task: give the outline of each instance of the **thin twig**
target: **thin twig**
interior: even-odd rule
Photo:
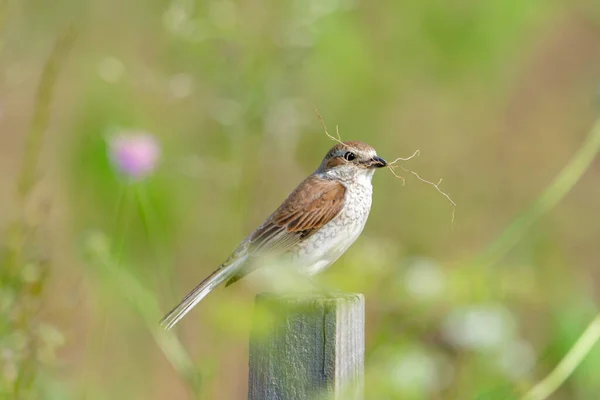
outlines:
[[[393,166],[400,161],[408,161],[417,156],[420,155],[420,150],[415,150],[415,152],[410,156],[406,158],[400,158],[402,157],[397,158],[393,161],[389,163],[388,162],[388,166]]]
[[[395,168],[399,168],[406,172],[411,174],[417,177],[421,181],[432,186],[441,194],[452,204],[453,208],[452,212],[451,223],[454,223],[455,218],[455,214],[456,204],[448,194],[442,190],[439,186],[442,183],[443,179],[441,179],[436,183],[422,178],[419,174],[412,170],[408,169],[404,167],[400,164],[397,163],[400,161],[406,161],[410,160],[420,154],[420,150],[416,150],[412,155],[406,158],[398,158],[388,164],[389,169],[395,177],[401,179],[403,182],[403,186],[405,183],[405,178],[400,175],[396,174]]]
[[[337,142],[341,144],[343,144],[341,137],[339,133],[339,126],[336,126],[337,138],[333,137],[328,131],[325,123],[323,118],[319,112],[315,105],[313,105],[313,108],[323,128],[326,135],[332,140]]]
[[[420,154],[420,150],[416,150],[412,155],[406,158],[402,158],[400,157],[389,163],[387,167],[394,176],[402,181],[402,186],[405,186],[406,182],[405,178],[397,173],[394,169],[399,161],[407,161],[412,159]]]
[[[405,158],[399,157],[392,162],[388,163],[387,167],[395,177],[401,180],[403,187],[406,183],[405,178],[396,172],[394,168],[399,168],[415,176],[424,183],[431,185],[451,203],[453,207],[451,219],[451,223],[453,224],[455,219],[455,214],[456,204],[448,194],[439,187],[443,179],[441,179],[436,183],[427,180],[423,178],[417,173],[398,164],[401,161],[408,161],[419,155],[420,155],[420,150],[416,150],[411,156]],[[339,131],[339,125],[336,125],[336,130],[337,138],[332,136],[328,131],[323,118],[314,104],[313,103],[313,108],[322,126],[327,137],[336,142],[343,144]]]
[[[397,165],[400,169],[417,177],[421,181],[432,186],[441,194],[452,204],[453,208],[452,212],[451,223],[454,223],[455,218],[455,214],[456,204],[448,194],[442,190],[439,186],[444,179],[441,179],[436,183],[427,180],[423,178],[417,173],[414,171],[406,168],[401,165]],[[395,166],[391,167],[392,171],[393,169]]]
[[[402,186],[404,186],[406,185],[406,181],[404,177],[398,174],[397,173],[394,168],[396,167],[391,166],[387,165],[389,166],[387,167],[390,171],[396,178],[401,180],[402,182]]]

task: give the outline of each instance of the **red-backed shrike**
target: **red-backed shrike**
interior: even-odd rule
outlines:
[[[263,265],[259,260],[268,255],[291,264],[296,272],[309,276],[319,273],[336,261],[360,235],[366,223],[372,203],[372,179],[375,169],[387,166],[387,162],[378,156],[372,147],[360,141],[347,141],[336,145],[327,153],[318,169],[304,180],[260,227],[244,240],[224,263],[185,297],[179,304],[164,317],[160,324],[169,330],[200,301],[217,286],[226,281],[226,286],[238,280]]]

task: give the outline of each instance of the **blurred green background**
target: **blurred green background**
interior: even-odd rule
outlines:
[[[254,290],[243,283],[213,292],[182,323],[177,333],[194,365],[191,380],[181,376],[163,354],[154,321],[215,268],[319,163],[333,143],[325,136],[311,105],[316,105],[332,132],[338,123],[343,140],[365,140],[385,159],[408,156],[418,149],[422,155],[404,164],[427,179],[438,181],[457,203],[455,222],[451,224],[452,206],[432,188],[407,173],[405,187],[385,169],[374,176],[374,204],[365,231],[356,243],[321,279],[333,288],[364,293],[367,300],[366,399],[516,399],[556,365],[597,312],[600,247],[600,162],[595,162],[564,200],[531,227],[508,255],[490,266],[472,262],[550,183],[583,142],[598,113],[600,73],[600,4],[590,0],[393,1],[325,0],[262,1],[138,0],[0,0],[0,216],[3,250],[0,296],[0,398],[71,399],[244,399],[247,391],[247,338],[252,320]],[[40,78],[57,39],[73,23],[75,38],[70,48],[53,65],[58,72],[37,168],[40,180],[25,196],[16,191],[25,158]],[[108,158],[107,136],[130,129],[156,136],[163,151],[153,176],[132,186],[119,177]],[[600,390],[600,350],[595,349],[551,399],[596,399]]]

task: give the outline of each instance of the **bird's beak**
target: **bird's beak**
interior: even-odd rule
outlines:
[[[368,166],[375,168],[379,168],[386,167],[388,164],[384,159],[378,156],[374,156],[370,161],[370,165]]]

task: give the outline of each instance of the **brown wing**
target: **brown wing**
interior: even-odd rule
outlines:
[[[299,185],[267,220],[264,224],[260,227],[249,237],[248,252],[253,255],[268,253],[283,253],[302,240],[309,237],[338,215],[342,208],[344,202],[346,189],[341,183],[311,175]],[[240,271],[228,281],[228,285],[240,279],[253,269],[250,262],[249,267]]]

